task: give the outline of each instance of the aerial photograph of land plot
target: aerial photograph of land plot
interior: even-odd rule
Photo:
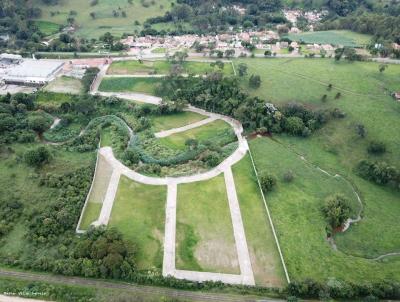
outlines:
[[[1,0],[0,5],[0,302],[195,302],[400,301],[400,1],[336,0],[176,0]]]

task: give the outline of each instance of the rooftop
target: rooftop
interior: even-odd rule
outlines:
[[[46,78],[52,74],[65,63],[58,61],[36,60],[25,60],[9,70],[8,77],[29,77],[42,78]]]

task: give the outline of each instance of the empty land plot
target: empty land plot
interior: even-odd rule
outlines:
[[[177,269],[225,273],[240,274],[236,248],[233,232],[232,222],[227,198],[225,182],[222,174],[212,179],[205,181],[186,184],[178,185],[177,204],[176,263]]]
[[[298,41],[303,41],[306,43],[329,44],[337,45],[337,46],[341,45],[351,47],[361,47],[366,45],[370,42],[371,36],[350,31],[346,30],[332,30],[330,31],[321,31],[307,32],[296,34],[289,34],[288,36],[291,40]]]
[[[111,167],[103,156],[99,154],[96,172],[94,176],[93,185],[92,189],[88,198],[87,204],[84,212],[80,226],[80,230],[86,230],[90,225],[92,223],[97,220],[100,214],[102,206],[107,190],[113,169]]]
[[[80,80],[75,78],[64,76],[60,76],[62,77],[58,77],[47,85],[45,86],[44,90],[47,91],[58,93],[66,93],[79,94],[82,90],[82,85]]]
[[[168,74],[172,65],[170,62],[164,60],[146,61],[127,60],[125,61],[117,61],[112,63],[109,68],[107,72],[109,74],[126,75],[131,74],[129,75],[136,74],[140,75],[147,74]],[[211,62],[203,62],[187,61],[182,63],[183,73],[200,74],[206,74],[211,72],[221,70],[216,66],[211,66]],[[233,69],[231,63],[225,63],[222,72],[227,75],[233,74]]]
[[[35,24],[44,35],[47,36],[51,35],[60,31],[60,25],[52,22],[46,21],[35,21]]]
[[[324,281],[334,277],[340,280],[353,281],[365,280],[376,281],[391,278],[399,279],[400,262],[398,258],[388,258],[384,261],[375,261],[352,256],[339,251],[335,251],[326,240],[326,222],[322,214],[321,209],[326,197],[336,193],[341,193],[354,202],[354,200],[344,184],[309,166],[290,150],[272,140],[264,138],[251,140],[250,145],[259,172],[266,171],[276,175],[278,182],[276,188],[266,196],[278,235],[288,270],[292,280],[303,280],[307,278]],[[283,174],[291,169],[295,176],[291,183],[282,182]],[[369,246],[375,240],[381,241],[380,238],[363,235]],[[380,236],[387,237],[383,232]],[[361,221],[359,225],[365,223]]]
[[[217,138],[223,135],[233,128],[229,124],[222,120],[217,120],[208,124],[179,133],[174,134],[167,137],[161,138],[159,140],[160,143],[172,149],[178,150],[182,150],[186,148],[185,144],[186,140],[191,139],[195,139],[199,141],[205,141],[213,138]]]
[[[137,92],[151,94],[155,95],[155,88],[160,79],[156,78],[141,78],[124,77],[120,78],[103,78],[99,88],[100,91],[109,92]]]
[[[137,183],[124,176],[121,176],[110,219],[109,226],[114,226],[129,240],[135,245],[137,251],[136,258],[138,269],[149,269],[154,268],[161,269],[162,265],[165,216],[166,190],[166,186],[154,186]]]
[[[248,246],[251,260],[252,267],[255,279],[257,285],[272,287],[281,287],[286,283],[282,265],[267,214],[257,182],[256,178],[249,155],[248,155],[233,167],[233,171],[236,188]]]
[[[152,126],[153,130],[156,132],[182,127],[199,121],[208,118],[207,116],[203,115],[193,112],[187,111],[182,112],[174,114],[155,116],[151,118]]]

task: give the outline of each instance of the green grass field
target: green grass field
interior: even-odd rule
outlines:
[[[295,41],[303,41],[306,43],[329,44],[346,46],[353,47],[363,47],[369,43],[371,39],[371,36],[350,31],[346,30],[332,30],[328,31],[323,31],[305,32],[297,34],[289,34],[288,38]]]
[[[161,80],[157,78],[136,78],[128,77],[126,78],[103,78],[99,88],[100,91],[111,92],[137,92],[146,93],[154,95],[155,93],[155,85]]]
[[[354,169],[359,160],[366,158],[373,160],[383,160],[400,168],[400,153],[395,151],[400,149],[400,126],[398,122],[400,107],[389,95],[391,91],[400,90],[400,66],[392,65],[383,73],[378,72],[379,64],[369,62],[339,63],[326,59],[309,60],[305,59],[288,60],[276,59],[272,60],[257,60],[249,61],[249,73],[261,74],[262,86],[256,90],[249,90],[252,94],[260,96],[277,104],[283,104],[293,101],[298,101],[316,110],[320,109],[339,108],[348,114],[345,118],[331,121],[308,139],[296,138],[289,136],[280,136],[278,139],[326,170],[346,176],[359,190],[365,204],[362,222],[354,226],[346,233],[337,237],[338,247],[349,254],[370,258],[399,250],[400,242],[400,232],[395,219],[400,215],[399,194],[387,187],[382,187],[361,179],[354,173]],[[383,141],[389,151],[380,156],[374,156],[367,153],[367,146],[371,140]],[[363,124],[367,132],[366,138],[360,138],[355,131],[356,124]],[[326,93],[328,97],[327,102],[322,102],[320,97]],[[337,92],[342,94],[342,98],[334,99]],[[330,82],[334,86],[330,92],[327,87]]]
[[[35,25],[38,26],[39,30],[46,36],[52,35],[53,34],[59,32],[60,28],[60,26],[59,24],[47,21],[35,21]]]
[[[59,24],[67,24],[67,17],[73,17],[77,25],[76,35],[87,38],[97,38],[106,32],[110,32],[114,35],[120,36],[124,33],[133,33],[135,29],[140,30],[144,21],[151,17],[161,16],[171,8],[171,1],[166,0],[144,1],[145,7],[140,0],[134,0],[131,5],[125,0],[100,0],[97,5],[91,6],[90,1],[68,0],[58,1],[58,5],[44,5],[41,0],[34,0],[34,4],[39,7],[42,11],[41,21],[47,21]],[[113,11],[115,11],[120,15],[114,18]],[[90,15],[91,11],[95,13],[94,20]],[[75,11],[77,15],[70,15],[70,11]],[[126,12],[126,17],[122,17],[122,12]],[[140,25],[135,25],[135,21],[139,21]]]
[[[233,171],[236,188],[248,246],[251,259],[252,268],[255,278],[256,284],[261,286],[276,287],[284,286],[286,282],[282,265],[264,205],[249,155],[248,155],[233,167]]]
[[[249,142],[259,171],[267,171],[277,176],[279,182],[273,192],[267,194],[267,199],[278,235],[285,260],[292,280],[297,279],[313,278],[319,280],[326,280],[332,277],[349,281],[372,280],[380,280],[387,278],[399,280],[400,259],[394,258],[379,262],[360,258],[345,254],[340,251],[335,251],[326,240],[325,221],[321,213],[321,207],[325,198],[331,194],[344,191],[344,187],[324,174],[307,165],[295,154],[287,148],[267,138],[261,138]],[[290,184],[282,181],[283,175],[289,168],[294,172],[295,178]],[[370,236],[364,232],[363,237],[366,245],[371,245],[380,238]],[[391,229],[396,228],[394,221]],[[393,210],[393,205],[388,211]],[[380,228],[379,224],[374,227]],[[385,203],[382,208],[388,204]]]
[[[159,142],[165,146],[175,150],[182,150],[186,149],[185,143],[187,139],[195,139],[199,141],[205,141],[209,139],[217,137],[232,127],[229,124],[221,120],[217,120],[212,122],[205,125],[182,132],[178,133],[159,139]]]
[[[135,258],[139,269],[141,270],[154,268],[159,269],[163,268],[162,267],[164,230],[165,216],[166,187],[162,186],[155,186],[140,184],[133,181],[124,176],[121,176],[117,193],[110,219],[109,226],[114,226],[129,240],[135,245],[137,251]]]
[[[99,155],[96,173],[93,180],[93,185],[92,189],[88,198],[87,205],[84,212],[81,223],[80,228],[81,230],[85,230],[89,227],[91,223],[97,220],[100,214],[101,208],[105,197],[112,172],[112,168],[105,159],[102,155]]]
[[[113,62],[107,71],[108,74],[117,74],[121,75],[132,74],[168,74],[172,65],[167,61],[162,60],[150,61],[145,61],[141,62],[134,60],[128,60],[124,61]],[[210,62],[201,62],[187,61],[183,63],[184,73],[200,74],[204,74],[209,73],[213,71],[220,70],[215,66],[210,66]],[[233,74],[233,69],[231,63],[224,63],[223,74],[229,75]]]
[[[203,115],[188,111],[185,111],[180,113],[175,114],[155,116],[151,118],[152,125],[152,129],[156,132],[170,129],[182,127],[199,121],[208,117]]]
[[[80,80],[75,78],[64,76],[60,76],[62,77],[58,77],[54,80],[45,86],[44,89],[46,91],[58,93],[66,93],[77,94],[81,93],[82,89],[82,84]]]
[[[176,267],[179,269],[238,274],[240,273],[237,256],[232,224],[224,179],[223,174],[212,179],[205,181],[179,185],[178,184],[176,250]]]

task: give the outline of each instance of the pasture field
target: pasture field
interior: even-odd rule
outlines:
[[[345,233],[337,236],[337,246],[351,255],[373,258],[383,254],[398,251],[400,246],[400,230],[395,220],[400,214],[399,193],[387,187],[382,187],[357,177],[354,170],[358,162],[363,158],[387,162],[398,167],[400,166],[400,145],[400,126],[398,122],[400,107],[389,95],[391,91],[400,90],[400,66],[390,65],[384,73],[378,72],[378,63],[362,62],[350,63],[319,59],[314,60],[300,59],[293,60],[279,59],[271,60],[261,60],[249,61],[249,73],[260,74],[262,81],[261,87],[257,90],[249,90],[252,94],[260,96],[278,105],[296,101],[316,110],[338,108],[347,113],[344,119],[332,119],[321,129],[307,139],[284,136],[277,137],[281,142],[289,146],[312,162],[333,173],[338,173],[346,177],[357,187],[364,202],[363,220]],[[381,156],[372,155],[367,152],[368,144],[374,140],[385,142],[388,151]],[[360,124],[364,126],[367,132],[365,139],[357,135],[356,126]],[[322,103],[321,98],[325,93],[328,97],[327,101]],[[341,97],[335,100],[335,96],[340,91]],[[329,91],[328,83],[334,87]]]
[[[121,176],[109,223],[109,227],[115,227],[123,234],[125,238],[133,242],[136,249],[136,262],[140,270],[156,268],[160,270],[162,267],[165,212],[166,192],[166,186],[154,186],[137,183],[124,176]]]
[[[92,189],[88,198],[87,205],[84,211],[80,227],[81,230],[85,230],[89,228],[90,224],[97,220],[100,214],[101,209],[107,190],[109,182],[111,178],[112,168],[103,156],[99,154],[98,159],[96,174],[94,176]]]
[[[327,44],[332,44],[337,46],[341,45],[351,47],[363,47],[367,45],[371,40],[371,36],[350,31],[346,30],[330,30],[328,31],[323,31],[305,32],[297,34],[292,33],[288,34],[288,38],[294,41],[302,41],[306,43]]]
[[[127,60],[125,61],[118,61],[112,63],[107,71],[108,74],[116,74],[120,75],[133,74],[167,74],[170,72],[171,64],[170,62],[164,60],[148,61],[144,61],[140,62],[135,60]],[[200,74],[206,74],[220,69],[216,66],[211,66],[209,62],[203,62],[187,61],[182,63],[183,69],[183,73]],[[223,73],[227,75],[233,74],[233,69],[231,63],[224,63]]]
[[[177,208],[176,253],[176,269],[193,270],[224,273],[240,274],[231,218],[223,174],[206,181],[178,185]]]
[[[162,16],[166,11],[170,10],[172,1],[164,0],[146,1],[133,0],[131,5],[125,0],[100,0],[96,5],[92,6],[91,1],[69,0],[58,1],[57,5],[44,5],[41,0],[34,0],[34,4],[42,10],[42,15],[39,21],[48,21],[54,23],[66,25],[68,17],[73,17],[77,25],[76,35],[85,38],[97,38],[106,32],[111,32],[113,35],[120,36],[124,33],[133,33],[135,29],[140,30],[144,21],[151,17]],[[114,10],[118,15],[116,18],[114,15]],[[71,14],[70,11],[75,11],[76,14]],[[96,17],[91,17],[92,11]],[[122,16],[125,11],[126,17]],[[136,20],[139,24],[135,25]]]
[[[256,284],[261,286],[276,287],[284,286],[286,282],[282,265],[267,215],[255,174],[251,162],[249,155],[248,155],[233,167],[233,173],[242,217],[254,275]]]
[[[156,78],[137,78],[127,77],[125,78],[103,78],[103,79],[99,87],[99,91],[110,92],[138,92],[150,94],[155,95],[155,87],[160,80]]]
[[[47,21],[35,21],[35,24],[44,35],[47,36],[57,33],[60,29],[60,25],[59,24]]]
[[[222,135],[231,129],[231,126],[227,123],[221,120],[217,120],[212,122],[205,125],[182,132],[171,135],[163,138],[159,138],[158,140],[161,144],[174,150],[183,150],[187,148],[185,144],[187,139],[195,139],[201,142],[214,138],[216,138]]]
[[[79,94],[82,90],[82,84],[80,80],[75,78],[64,76],[60,76],[62,77],[58,77],[54,80],[45,86],[43,90],[56,93],[66,93]]]
[[[199,121],[208,117],[197,113],[188,111],[185,111],[180,113],[175,114],[155,116],[151,118],[152,125],[152,129],[156,132],[182,127]]]
[[[358,281],[363,280],[376,281],[386,278],[399,280],[400,259],[395,257],[386,259],[382,261],[376,261],[352,256],[341,251],[341,246],[338,246],[339,250],[335,251],[326,240],[326,223],[321,212],[321,207],[326,197],[333,193],[343,192],[344,188],[334,179],[328,177],[323,173],[308,165],[296,154],[285,146],[270,139],[264,138],[259,138],[251,141],[250,146],[259,172],[267,171],[275,175],[278,180],[276,188],[266,196],[272,215],[288,270],[292,280],[310,278],[318,280],[327,280],[333,277],[339,279],[350,281]],[[361,234],[364,239],[364,244],[372,245],[374,240],[383,241],[375,235],[365,233]],[[295,176],[293,181],[289,183],[282,181],[283,174],[289,169],[293,171]],[[395,206],[380,210],[390,212]],[[380,200],[383,208],[388,204],[384,201]],[[373,226],[385,232],[378,224]],[[392,220],[393,228],[397,226]],[[382,232],[380,236],[387,237]],[[385,223],[383,216],[381,223]],[[392,233],[394,241],[396,235]],[[367,223],[362,221],[360,225]],[[366,217],[370,214],[366,213]]]

